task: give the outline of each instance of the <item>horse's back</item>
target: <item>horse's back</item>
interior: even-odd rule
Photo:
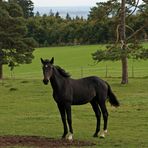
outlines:
[[[88,76],[90,77],[81,78],[83,79],[78,79],[78,81],[82,83],[83,86],[83,84],[86,85],[91,86],[97,88],[95,89],[101,88],[102,89],[106,89],[107,86],[105,81],[102,79],[96,76]]]
[[[104,93],[105,91],[106,93],[106,85],[105,81],[96,76],[89,76],[91,77],[87,77],[75,80],[73,79],[71,79],[71,84],[73,95],[73,104],[77,105],[84,104],[91,101],[93,98]]]

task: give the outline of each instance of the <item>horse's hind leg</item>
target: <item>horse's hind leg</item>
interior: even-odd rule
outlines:
[[[101,113],[97,102],[93,99],[91,102],[90,102],[95,113],[97,121],[96,128],[96,130],[93,136],[96,137],[98,137],[98,134],[100,130],[100,123]]]
[[[105,101],[101,103],[99,103],[103,116],[104,122],[104,129],[103,127],[104,130],[102,134],[99,136],[102,137],[104,138],[105,137],[105,133],[107,133],[107,129],[108,117],[108,112],[106,106]]]

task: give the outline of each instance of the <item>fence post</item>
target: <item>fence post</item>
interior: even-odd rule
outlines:
[[[108,76],[108,68],[106,63],[105,75],[106,79]]]
[[[134,66],[132,62],[132,78],[134,78]]]

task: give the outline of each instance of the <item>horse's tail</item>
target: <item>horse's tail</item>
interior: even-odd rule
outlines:
[[[108,85],[108,95],[110,104],[116,107],[120,106],[119,100],[118,102],[116,95],[115,97],[115,95],[112,91],[110,86],[107,82],[106,84]]]

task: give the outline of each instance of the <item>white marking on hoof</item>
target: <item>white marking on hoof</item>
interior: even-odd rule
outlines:
[[[104,132],[106,135],[108,131],[106,130],[108,129],[104,130]]]
[[[67,138],[67,139],[71,141],[72,139],[73,141],[73,135],[70,133]]]
[[[103,132],[105,131],[101,132],[100,137],[101,138],[105,138],[105,133]]]

